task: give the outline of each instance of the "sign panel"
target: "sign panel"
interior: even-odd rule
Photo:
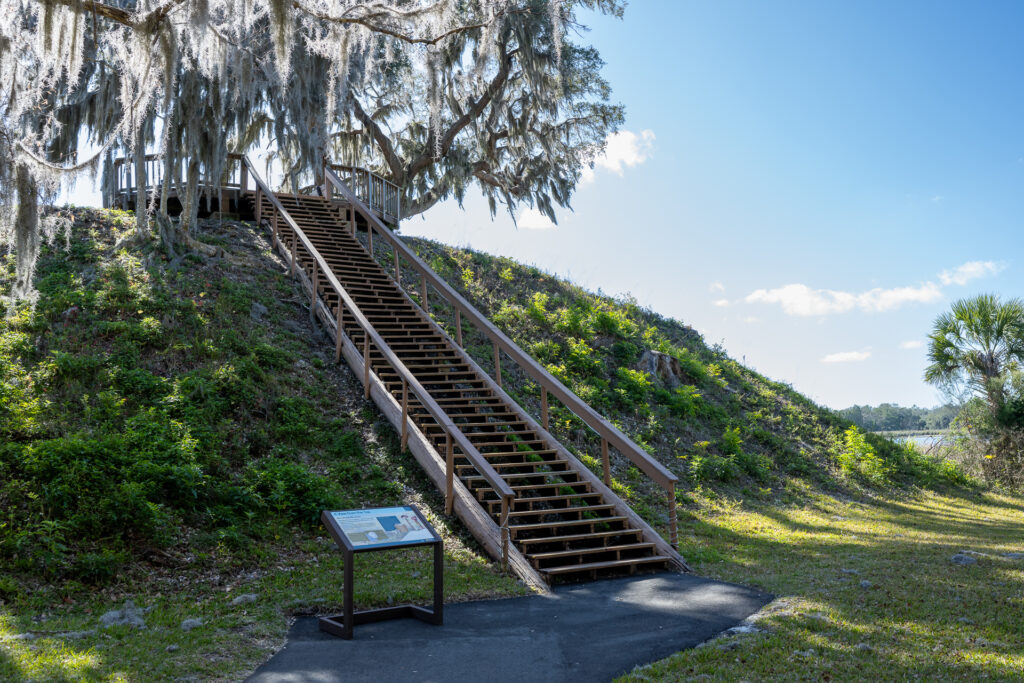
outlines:
[[[437,540],[435,534],[427,527],[413,508],[406,506],[360,510],[332,511],[327,513],[336,526],[345,536],[355,550],[426,543]]]

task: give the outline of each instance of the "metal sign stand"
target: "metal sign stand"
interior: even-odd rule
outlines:
[[[354,625],[375,622],[397,618],[412,617],[434,625],[443,625],[443,541],[417,508],[410,506],[399,508],[385,508],[370,510],[338,511],[323,511],[321,519],[344,554],[343,614],[320,618],[319,623],[320,630],[348,640],[352,639]],[[355,611],[353,598],[354,578],[354,558],[357,553],[431,545],[434,549],[433,558],[434,592],[432,609],[409,604],[376,609]],[[408,540],[387,538],[386,533],[370,532],[369,537],[362,533],[353,533],[351,525],[346,524],[346,518],[372,519],[374,514],[381,514],[381,520],[393,520],[396,510],[407,511],[403,518],[422,525],[417,537],[430,537]],[[415,520],[408,518],[407,514],[415,515]],[[395,529],[406,527],[400,524]],[[386,536],[378,540],[375,536]]]

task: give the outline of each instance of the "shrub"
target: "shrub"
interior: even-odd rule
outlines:
[[[636,407],[646,402],[648,393],[651,387],[650,377],[645,372],[621,367],[616,369],[615,393],[617,401],[621,407]]]
[[[856,426],[852,426],[844,432],[842,446],[837,458],[841,471],[846,474],[858,476],[874,484],[879,485],[884,483],[891,477],[893,469],[891,464],[882,459],[868,442],[864,434]]]
[[[249,466],[245,474],[245,480],[249,490],[263,505],[297,522],[315,524],[319,518],[322,510],[339,506],[340,500],[327,479],[310,471],[300,464],[280,458],[270,458]]]

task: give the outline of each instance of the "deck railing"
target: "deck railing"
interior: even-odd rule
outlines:
[[[318,291],[322,286],[334,292],[339,297],[336,318],[335,360],[340,362],[343,343],[358,351],[353,341],[343,330],[343,319],[346,308],[363,334],[362,366],[365,397],[370,398],[372,369],[370,359],[371,349],[375,348],[402,381],[402,412],[401,433],[404,448],[410,423],[409,410],[410,395],[419,401],[440,427],[445,435],[446,511],[449,515],[454,509],[454,461],[456,447],[492,488],[501,501],[500,522],[503,566],[507,566],[509,555],[509,517],[516,499],[513,491],[398,357],[365,316],[334,274],[323,257],[255,171],[246,156],[242,158],[243,175],[239,182],[247,184],[246,174],[251,175],[255,186],[256,197],[257,225],[262,221],[262,198],[266,197],[275,210],[271,219],[272,239],[284,243],[289,252],[290,271],[294,274],[298,260],[302,254],[314,264],[310,277],[312,296],[311,312],[316,310]],[[384,225],[343,185],[336,181],[358,205],[358,209],[379,225]],[[282,221],[292,234],[291,246],[281,239]]]
[[[364,168],[346,165],[329,164],[327,167],[335,173],[337,178],[351,190],[352,194],[384,221],[393,225],[397,225],[401,219],[401,192],[399,187],[390,181],[375,173]],[[326,192],[330,195],[332,184],[325,181],[327,188]]]
[[[336,192],[355,211],[362,215],[366,222],[369,250],[372,256],[374,234],[378,235],[391,247],[394,257],[396,282],[401,283],[401,259],[405,260],[421,278],[423,311],[428,311],[428,285],[434,288],[454,308],[456,342],[463,347],[462,319],[467,319],[492,342],[496,383],[502,385],[501,356],[502,351],[540,386],[541,412],[541,424],[545,430],[549,430],[549,396],[553,396],[580,419],[601,438],[601,450],[604,485],[611,485],[609,449],[614,448],[665,490],[668,508],[670,543],[677,548],[677,514],[675,489],[678,477],[644,451],[625,434],[576,395],[508,337],[441,278],[386,226],[375,215],[329,166],[324,172],[325,181],[333,188],[326,193],[329,198]]]
[[[220,181],[216,183],[207,182],[201,178],[200,187],[204,189],[210,187],[238,191],[243,194],[248,191],[245,175],[242,171],[242,154],[229,154],[227,166]],[[136,192],[136,176],[135,159],[128,157],[118,157],[113,162],[115,195],[130,196]],[[163,185],[165,162],[163,155],[149,154],[144,156],[145,172],[145,188],[148,192]],[[172,193],[176,185],[183,185],[186,178],[185,160],[180,160],[172,170]]]

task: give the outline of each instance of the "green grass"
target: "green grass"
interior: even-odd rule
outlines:
[[[190,256],[181,264],[167,263],[153,242],[126,249],[116,246],[132,231],[132,216],[118,212],[76,210],[70,250],[48,249],[36,271],[40,302],[0,319],[0,680],[169,680],[190,675],[206,680],[238,680],[283,644],[289,615],[340,610],[342,559],[318,523],[320,509],[418,503],[445,537],[446,594],[450,601],[523,594],[527,589],[492,563],[455,520],[442,516],[443,502],[410,454],[401,452],[393,429],[362,396],[356,378],[331,362],[331,348],[310,328],[301,291],[274,259],[265,240],[246,225],[210,223],[203,233],[226,248],[222,260]],[[418,549],[358,558],[356,600],[360,607],[431,599],[430,560]],[[150,610],[147,630],[97,629],[99,616],[129,600]],[[14,257],[0,254],[0,283],[9,282]],[[231,607],[231,597],[256,592],[258,602]],[[187,618],[203,618],[205,626],[186,633],[179,626]],[[267,309],[259,321],[249,314],[256,303]],[[94,631],[77,639],[60,634]]]
[[[618,680],[633,681],[961,680],[1024,680],[1024,560],[1005,559],[1002,553],[1024,552],[1024,497],[993,493],[955,495],[921,492],[903,496],[880,496],[845,502],[823,495],[810,495],[807,506],[789,507],[771,501],[749,502],[697,495],[697,504],[680,528],[683,552],[701,575],[758,587],[779,596],[755,624],[766,632],[728,637],[641,668]],[[949,558],[963,549],[985,553],[974,566],[954,566]]]

